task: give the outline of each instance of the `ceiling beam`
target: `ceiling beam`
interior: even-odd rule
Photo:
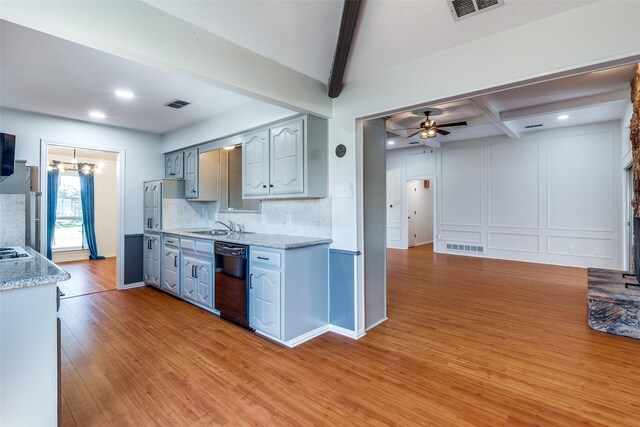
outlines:
[[[339,96],[343,85],[343,78],[348,60],[351,45],[357,22],[358,15],[362,0],[344,0],[343,10],[338,40],[328,84],[328,97],[335,98]]]
[[[473,104],[485,114],[493,123],[496,126],[503,132],[512,140],[519,139],[520,135],[519,133],[510,127],[501,120],[500,115],[492,105],[479,97],[477,98],[469,98],[469,101]]]
[[[631,92],[627,89],[608,93],[583,97],[528,107],[506,111],[500,114],[500,119],[504,121],[516,120],[526,118],[554,113],[558,113],[563,112],[612,103],[624,101],[629,101]]]

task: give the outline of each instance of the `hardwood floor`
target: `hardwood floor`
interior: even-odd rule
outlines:
[[[587,326],[586,270],[579,269],[433,254],[429,245],[405,251],[388,250],[388,320],[357,342],[329,333],[293,349],[285,349],[149,287],[100,293],[63,300],[60,314],[63,321],[63,426],[133,425],[138,426],[285,425],[442,425],[465,426],[530,425],[595,426],[640,425],[640,341],[591,331]]]
[[[66,295],[61,298],[67,298],[99,292],[114,290],[117,288],[116,279],[116,257],[112,257],[99,260],[88,260],[59,263],[57,264],[71,274],[71,279],[59,284],[60,290]]]

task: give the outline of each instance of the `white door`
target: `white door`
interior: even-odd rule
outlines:
[[[251,267],[250,284],[250,326],[259,331],[279,339],[280,337],[280,322],[281,318],[280,309],[280,272],[258,267]]]
[[[304,169],[303,171],[304,158],[303,119],[299,119],[282,126],[270,128],[270,183],[271,189],[270,194],[295,194],[304,192]]]
[[[416,209],[417,201],[417,186],[416,182],[411,181],[407,183],[408,213],[408,247],[414,247],[416,244],[417,231],[416,228],[416,219],[417,213]]]
[[[242,162],[243,166],[243,196],[256,196],[267,195],[270,193],[269,172],[269,131],[265,129],[244,135],[243,136]]]

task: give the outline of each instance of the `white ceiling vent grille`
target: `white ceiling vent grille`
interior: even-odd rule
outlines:
[[[468,18],[476,15],[499,7],[504,6],[504,0],[447,0],[449,8],[455,21]]]
[[[174,100],[169,102],[163,105],[172,108],[179,109],[191,104],[188,102],[177,99]]]

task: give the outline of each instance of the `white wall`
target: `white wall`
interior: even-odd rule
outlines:
[[[584,126],[570,127],[532,133],[521,139],[512,141],[505,137],[495,137],[451,143],[433,155],[413,150],[394,150],[389,153],[387,176],[393,179],[387,188],[399,188],[410,174],[430,174],[436,169],[437,215],[435,251],[445,253],[461,253],[447,250],[446,243],[484,246],[484,257],[587,267],[622,268],[624,256],[622,225],[624,216],[623,212],[622,169],[620,165],[621,122],[608,122]],[[402,195],[401,204],[406,202],[406,194]]]
[[[125,214],[124,234],[138,234],[143,232],[143,191],[142,184],[144,180],[159,178],[164,176],[164,161],[161,152],[161,139],[159,135],[150,133],[83,122],[56,117],[4,108],[0,108],[0,128],[4,132],[16,134],[16,158],[26,160],[28,165],[40,165],[40,140],[45,139],[63,143],[73,146],[84,146],[97,149],[103,148],[126,149]]]

